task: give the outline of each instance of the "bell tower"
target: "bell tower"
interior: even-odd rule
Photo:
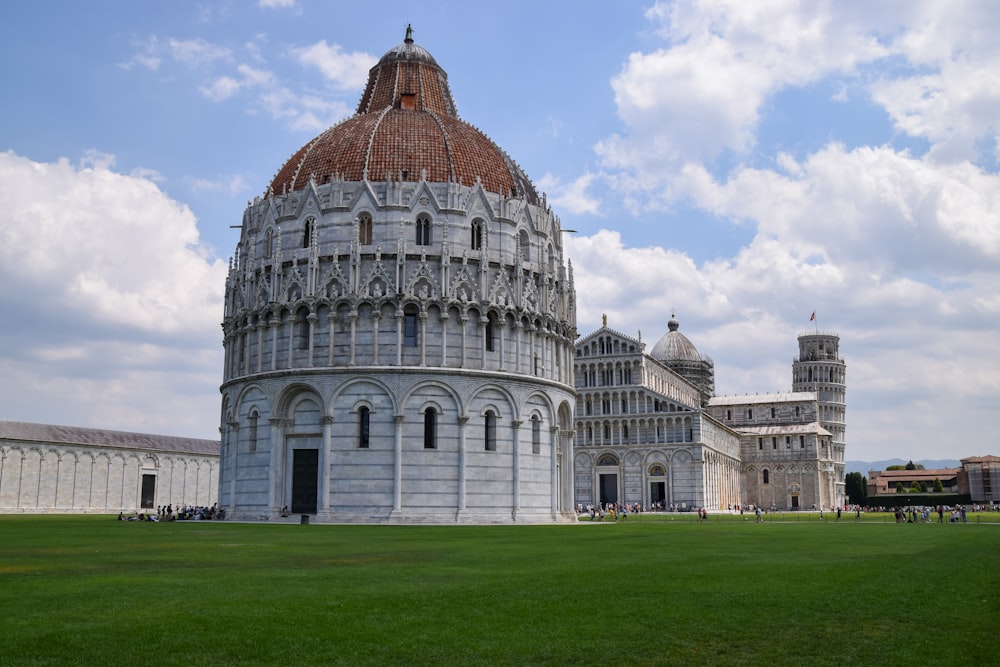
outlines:
[[[839,506],[845,502],[844,481],[844,462],[846,419],[846,364],[839,352],[839,337],[837,333],[816,331],[798,335],[799,355],[793,361],[793,392],[816,392],[818,401],[820,426],[831,434],[825,457],[820,447],[820,463],[825,473],[829,473],[834,487],[832,497]]]

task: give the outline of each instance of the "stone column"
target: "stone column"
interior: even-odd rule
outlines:
[[[320,420],[323,428],[322,443],[318,458],[319,475],[318,486],[319,499],[317,513],[321,515],[330,513],[330,463],[332,440],[332,427],[334,418],[330,416],[324,416]]]
[[[559,477],[559,471],[558,452],[559,446],[558,439],[559,429],[556,425],[549,428],[550,434],[550,468],[551,500],[551,507],[553,514],[558,513],[561,509],[562,504],[559,492],[561,488]]]
[[[262,321],[258,321],[256,328],[257,346],[257,353],[256,372],[261,372],[262,370],[263,348],[264,340],[264,331],[266,328],[266,323]]]
[[[319,318],[312,310],[307,316],[308,328],[308,366],[314,366],[314,352],[315,326]]]
[[[461,349],[460,368],[465,368],[466,364],[467,351],[466,347],[467,341],[467,329],[468,319],[467,312],[463,312],[460,317],[461,329],[462,333],[461,340]]]
[[[448,327],[449,316],[446,309],[441,312],[442,314],[440,319],[441,325],[441,366],[445,368],[448,364],[447,359],[447,349]]]
[[[458,491],[457,508],[460,513],[466,509],[466,427],[469,419],[466,415],[458,417],[459,437],[458,466]]]
[[[497,328],[499,333],[499,370],[504,371],[506,363],[505,339],[506,323],[506,317],[498,318],[498,324]]]
[[[520,428],[523,422],[520,420],[515,420],[511,421],[513,440],[512,463],[512,518],[516,521],[520,508]]]
[[[393,477],[393,491],[394,495],[393,508],[393,512],[399,512],[401,508],[402,474],[402,447],[404,415],[394,415],[395,431],[394,470]]]
[[[268,322],[272,333],[271,338],[271,370],[276,370],[277,366],[277,341],[280,328],[280,321],[275,314]]]
[[[402,351],[404,338],[403,335],[403,329],[404,315],[403,311],[397,309],[396,315],[397,333],[396,358],[396,366],[402,366]]]
[[[479,352],[480,362],[479,368],[484,370],[486,367],[485,360],[486,362],[486,330],[488,323],[488,317],[484,316],[480,316],[478,323],[481,344]]]
[[[356,309],[352,309],[349,316],[350,320],[350,353],[348,366],[353,367],[356,365],[356,331],[357,327],[358,313]]]
[[[427,313],[422,309],[419,314],[420,330],[419,334],[420,350],[420,367],[426,366],[426,352],[427,332],[427,328],[426,324],[427,320]]]
[[[519,374],[522,372],[521,367],[522,360],[521,347],[521,335],[522,325],[520,320],[515,320],[514,325],[515,329],[514,338],[514,358],[515,356],[514,372]]]
[[[373,320],[373,365],[380,365],[379,349],[380,331],[381,311],[379,310],[373,312],[372,318]]]
[[[328,324],[328,354],[327,365],[332,367],[334,363],[335,341],[335,328],[336,312],[332,304],[327,316]]]
[[[277,418],[273,418],[269,420],[271,425],[270,450],[269,483],[268,506],[266,510],[267,516],[272,516],[285,504],[283,490],[284,486],[285,464],[283,457],[285,448],[284,444],[284,420]]]

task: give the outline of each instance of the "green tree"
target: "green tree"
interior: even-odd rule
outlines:
[[[933,485],[933,493],[943,493],[943,485],[940,478],[935,478]]]
[[[897,464],[893,465],[887,466],[886,470],[888,471],[901,470],[905,470],[906,466],[904,465]]]
[[[867,479],[859,472],[850,472],[845,477],[845,491],[848,497],[850,503],[864,506],[867,505]]]
[[[919,484],[919,492],[924,493],[926,493],[928,489],[927,484],[925,481],[920,481]]]
[[[901,494],[905,492],[905,490],[904,486],[901,482],[897,482],[896,489],[896,493]]]
[[[921,488],[917,482],[913,482],[909,490],[912,493],[917,493],[921,492]]]
[[[912,460],[909,460],[907,464],[904,467],[904,469],[909,470],[915,470],[918,468],[917,467]]]

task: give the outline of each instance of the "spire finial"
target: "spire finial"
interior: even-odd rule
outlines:
[[[413,34],[412,25],[408,23],[406,30],[404,42],[408,44],[413,43]]]

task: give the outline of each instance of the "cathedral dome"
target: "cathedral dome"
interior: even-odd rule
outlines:
[[[701,362],[703,358],[694,345],[686,336],[678,331],[679,323],[672,317],[668,323],[668,332],[656,343],[651,352],[651,356],[656,360],[667,363],[672,362]]]
[[[537,192],[523,170],[487,136],[459,118],[448,84],[447,75],[428,51],[413,42],[412,31],[408,28],[404,42],[386,52],[371,71],[355,115],[325,131],[294,153],[273,178],[268,192],[278,195],[305,188],[311,178],[320,184],[335,180],[358,181],[363,180],[453,182],[471,187],[478,179],[486,190],[506,196],[524,196],[532,204],[538,204]]]

